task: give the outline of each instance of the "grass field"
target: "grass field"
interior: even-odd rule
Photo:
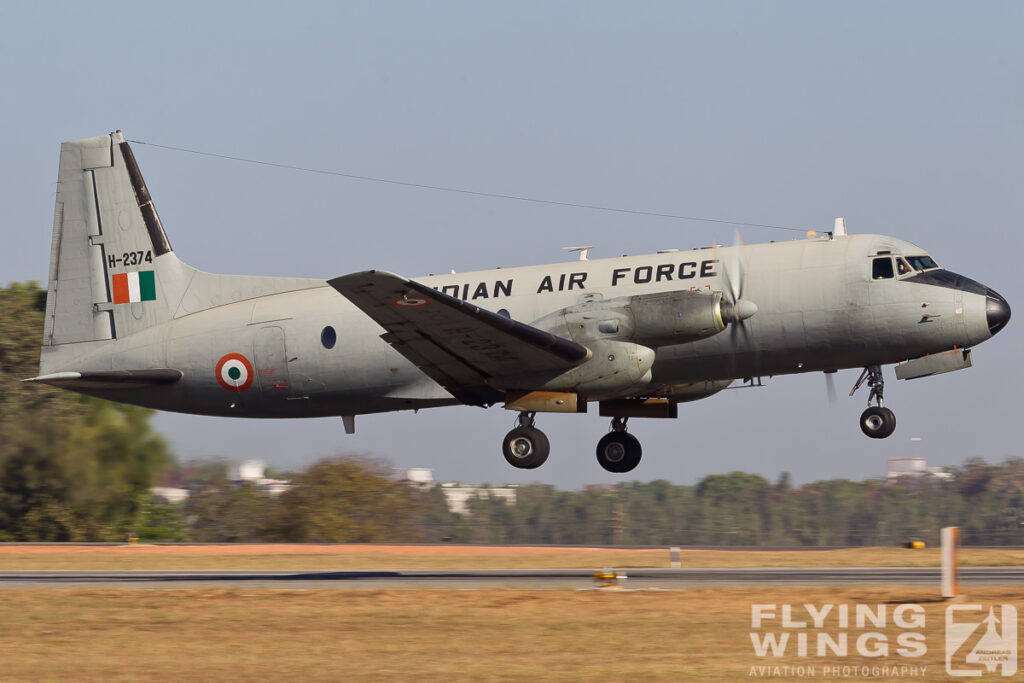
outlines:
[[[624,567],[669,567],[669,549],[556,548],[552,547],[304,545],[140,546],[0,546],[0,570],[176,570],[224,569],[313,570],[490,568],[595,568],[603,566]],[[939,566],[939,549],[914,550],[876,547],[872,548],[814,551],[760,551],[684,550],[681,558],[683,567],[870,566]],[[961,550],[961,566],[1024,565],[1024,550],[968,549]]]
[[[751,679],[752,666],[817,666],[815,680],[904,680],[908,677],[874,676],[867,678],[825,675],[824,666],[917,666],[917,681],[946,680],[943,655],[944,604],[935,601],[934,590],[909,588],[803,589],[755,589],[660,591],[392,590],[388,591],[180,590],[11,590],[3,592],[0,680],[47,681],[211,680],[224,681],[307,680],[311,681],[656,680],[738,681]],[[850,657],[756,657],[750,640],[752,603],[815,603],[887,603],[920,602],[926,612],[924,657],[909,659],[895,656],[897,629],[879,628],[893,643],[890,655],[873,660],[854,654],[853,642],[863,630],[850,629]],[[1018,603],[1024,598],[1020,589],[979,588],[969,597],[985,603]]]

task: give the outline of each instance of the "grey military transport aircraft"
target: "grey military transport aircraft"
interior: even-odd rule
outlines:
[[[112,400],[163,410],[208,415],[261,418],[341,416],[347,433],[355,431],[355,415],[465,404],[486,407],[499,403],[518,414],[518,425],[503,438],[504,457],[517,468],[537,468],[549,457],[549,441],[534,424],[537,412],[579,413],[594,404],[612,426],[597,444],[597,460],[608,472],[629,472],[641,461],[641,443],[626,429],[629,418],[676,418],[679,403],[710,397],[738,380],[753,385],[765,376],[864,368],[854,390],[867,382],[868,406],[859,419],[866,436],[885,439],[895,430],[895,414],[883,404],[883,365],[896,364],[896,378],[912,379],[970,367],[971,349],[1005,327],[1011,314],[1006,300],[990,288],[940,267],[922,248],[891,236],[848,235],[840,218],[833,233],[797,240],[591,260],[585,258],[559,263],[407,279],[387,271],[369,270],[327,280],[209,274],[187,266],[174,254],[129,144],[119,132],[65,143],[61,147],[40,375],[30,380]]]

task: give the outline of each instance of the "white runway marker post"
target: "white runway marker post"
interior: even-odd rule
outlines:
[[[670,568],[681,568],[680,551],[680,547],[670,547]]]
[[[959,595],[958,553],[960,540],[960,527],[943,527],[941,531],[941,593],[943,598],[950,599]]]

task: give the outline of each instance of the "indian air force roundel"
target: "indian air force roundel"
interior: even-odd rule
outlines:
[[[237,353],[230,353],[222,357],[217,363],[215,369],[216,379],[224,389],[234,392],[240,392],[249,388],[253,382],[254,372],[252,365],[246,357]]]

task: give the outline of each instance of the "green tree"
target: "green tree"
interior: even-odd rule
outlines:
[[[771,485],[762,476],[741,472],[733,472],[722,475],[710,475],[699,482],[696,491],[701,525],[706,531],[702,534],[709,543],[728,545],[756,545],[762,542],[763,521],[763,506]]]
[[[187,520],[183,514],[180,506],[158,498],[149,497],[142,503],[141,518],[135,531],[141,542],[184,542],[190,540]]]
[[[278,540],[294,542],[400,542],[421,540],[423,530],[416,525],[420,502],[413,489],[392,479],[388,470],[380,464],[364,458],[340,457],[322,460],[292,480],[291,488],[280,495],[272,525],[271,536]]]
[[[277,499],[249,483],[235,484],[222,477],[195,492],[186,504],[186,512],[190,519],[190,540],[215,543],[256,542],[275,540],[271,521],[275,514],[279,503]]]
[[[5,388],[0,397],[0,536],[20,540],[119,540],[139,522],[145,496],[157,473],[171,461],[166,444],[149,426],[150,411],[88,398],[43,385],[23,384],[20,380],[37,375],[46,293],[33,283],[0,289],[0,378]]]

